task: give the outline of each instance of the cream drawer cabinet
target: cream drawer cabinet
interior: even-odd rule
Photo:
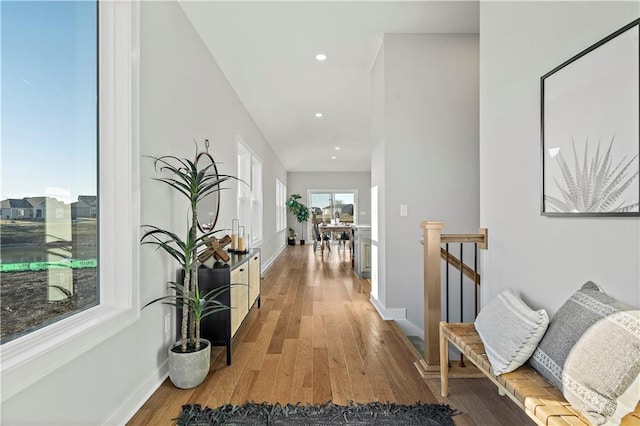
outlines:
[[[252,254],[248,262],[249,264],[249,304],[248,302],[249,309],[258,301],[258,308],[260,305],[260,298],[261,289],[260,285],[261,281],[260,268],[261,268],[260,255],[259,251],[253,254]]]
[[[248,264],[244,262],[244,264],[231,271],[230,281],[231,285],[230,293],[231,291],[231,313],[231,336],[234,336],[248,313],[249,307],[249,271]]]
[[[252,249],[248,254],[229,254],[231,258],[229,262],[225,264],[219,263],[203,265],[198,269],[199,286],[201,294],[206,294],[214,289],[231,285],[230,290],[223,293],[218,299],[224,304],[233,308],[204,317],[201,323],[201,336],[211,342],[213,346],[227,346],[227,365],[231,365],[231,341],[238,331],[249,312],[257,302],[257,308],[260,308],[260,273],[261,269],[260,262],[260,249]],[[178,312],[177,319],[181,319],[181,313]],[[182,278],[178,277],[180,283]]]

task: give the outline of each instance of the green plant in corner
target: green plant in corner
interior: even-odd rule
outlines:
[[[169,177],[153,178],[170,186],[188,199],[191,216],[187,221],[188,227],[186,238],[182,238],[174,232],[151,225],[143,225],[144,231],[140,243],[153,245],[165,252],[175,259],[184,271],[183,283],[170,282],[169,286],[175,293],[158,298],[146,304],[143,308],[155,303],[160,302],[182,309],[181,330],[181,352],[200,349],[200,323],[203,317],[230,308],[215,299],[223,292],[227,291],[228,287],[219,288],[204,295],[200,294],[197,281],[198,253],[204,248],[208,239],[221,230],[213,230],[198,236],[197,229],[197,205],[200,200],[222,189],[219,185],[230,179],[240,180],[232,176],[216,174],[213,163],[199,170],[197,162],[172,156],[152,157],[156,171],[169,174]]]
[[[611,154],[614,138],[612,138],[606,153],[601,157],[600,144],[598,144],[595,155],[589,161],[588,148],[588,140],[585,146],[583,158],[581,166],[575,146],[572,140],[574,165],[573,170],[569,168],[561,152],[557,150],[556,159],[564,180],[563,185],[554,178],[557,187],[561,193],[563,199],[545,195],[545,200],[551,208],[558,212],[628,212],[638,208],[639,202],[628,203],[618,199],[639,175],[639,168],[634,171],[629,169],[638,157],[638,153],[628,161],[624,158],[614,165],[614,161]]]
[[[285,203],[289,211],[296,219],[301,224],[309,220],[310,215],[310,211],[308,207],[298,201],[303,197],[299,194],[292,194],[289,198]],[[301,240],[304,241],[304,226],[300,226],[302,227],[302,236]]]

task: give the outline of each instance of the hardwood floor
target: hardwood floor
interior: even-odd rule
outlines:
[[[330,400],[340,405],[350,402],[388,401],[409,404],[419,401],[426,403],[443,402],[464,412],[454,418],[457,425],[528,425],[533,424],[517,407],[505,398],[499,397],[495,388],[487,379],[450,379],[450,399],[439,401],[439,379],[423,381],[414,366],[416,356],[392,322],[383,321],[369,302],[369,283],[353,274],[348,251],[336,249],[321,256],[308,245],[288,247],[266,272],[262,281],[262,307],[252,309],[233,341],[233,364],[227,367],[224,348],[213,348],[211,372],[203,384],[193,390],[179,390],[166,380],[127,425],[169,425],[178,415],[183,404],[196,403],[211,407],[229,403],[239,404],[246,401],[292,403],[321,403]]]

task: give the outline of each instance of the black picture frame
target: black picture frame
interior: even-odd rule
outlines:
[[[553,69],[541,77],[541,215],[546,216],[587,216],[640,217],[640,19],[636,19]]]

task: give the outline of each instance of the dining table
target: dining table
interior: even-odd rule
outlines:
[[[334,240],[333,235],[339,234],[344,232],[348,237],[348,242],[344,243],[348,245],[352,259],[351,259],[353,267],[353,252],[351,242],[352,244],[352,224],[343,223],[337,224],[323,224],[321,223],[317,225],[319,231],[322,236],[326,235],[330,235]],[[325,242],[324,238],[321,238],[322,244],[326,243]]]

